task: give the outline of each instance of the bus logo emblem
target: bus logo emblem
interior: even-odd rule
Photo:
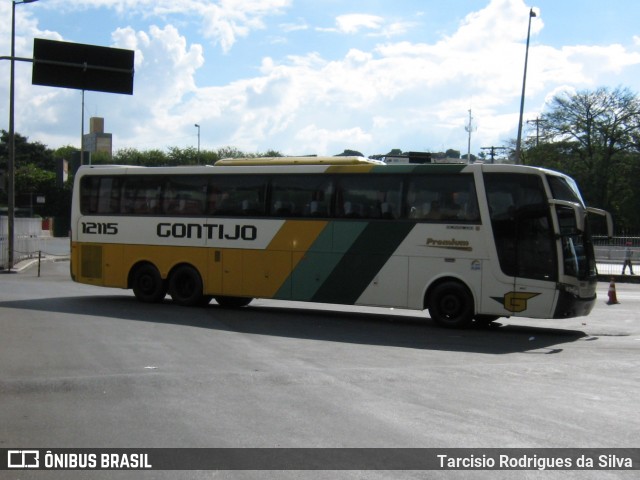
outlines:
[[[518,313],[527,310],[528,306],[528,300],[537,296],[541,293],[521,292],[507,292],[503,298],[497,297],[491,297],[495,300],[503,305],[505,309],[511,312]]]
[[[448,239],[436,239],[429,237],[426,241],[426,247],[449,249],[453,250],[468,251],[472,251],[473,249],[469,241],[465,240],[458,240],[454,238]]]

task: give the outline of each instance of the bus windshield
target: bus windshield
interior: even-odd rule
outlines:
[[[580,231],[576,223],[575,212],[570,207],[556,206],[562,246],[563,264],[563,275],[576,277],[580,280],[594,278],[597,273],[596,266],[594,248],[590,238],[588,219],[585,218],[584,231]],[[568,201],[584,205],[576,184],[565,177],[546,175],[554,199]]]

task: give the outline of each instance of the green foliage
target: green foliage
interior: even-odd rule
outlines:
[[[40,142],[28,142],[28,138],[16,133],[14,137],[16,170],[22,165],[33,164],[40,168],[55,171],[55,160],[53,152]],[[8,142],[9,136],[7,131],[2,130],[0,137],[0,169],[7,169],[8,151]]]
[[[611,91],[603,87],[593,91],[584,91],[573,94],[563,93],[552,99],[550,110],[542,115],[541,122],[543,133],[536,145],[528,145],[523,156],[525,163],[555,169],[571,175],[578,183],[587,204],[608,210],[612,213],[617,227],[640,230],[640,215],[638,211],[640,200],[637,184],[640,158],[640,103],[638,97],[627,89],[618,88]]]
[[[353,156],[364,157],[364,156],[361,152],[349,149],[345,149],[342,153],[336,155],[334,155],[339,157],[344,156]]]
[[[461,158],[461,153],[459,150],[449,149],[447,150],[446,150],[445,154],[447,158],[453,158],[457,159]]]
[[[78,150],[78,148],[71,145],[66,145],[68,146],[61,147],[53,151],[53,156],[56,161],[64,159],[71,159]]]
[[[196,148],[192,147],[183,148],[177,147],[169,147],[166,153],[160,150],[138,151],[140,150],[130,148],[118,150],[112,159],[107,162],[111,164],[145,166],[153,167],[162,166],[214,165],[216,161],[223,158],[266,157],[277,157],[282,156],[279,152],[271,150],[264,153],[248,153],[241,151],[234,147],[222,147],[216,151],[206,150],[201,150],[199,153]]]

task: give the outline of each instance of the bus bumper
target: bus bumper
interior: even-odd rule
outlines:
[[[596,297],[595,293],[591,298],[581,298],[572,293],[561,290],[558,293],[558,299],[554,313],[553,318],[567,318],[585,316],[589,314],[595,305]]]

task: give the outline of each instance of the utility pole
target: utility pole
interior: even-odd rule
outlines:
[[[495,152],[498,150],[506,150],[506,147],[498,147],[492,146],[490,147],[481,147],[482,150],[489,150],[490,152],[490,156],[491,162],[493,165],[495,157]]]
[[[194,124],[194,125],[197,129],[197,145],[198,151],[197,149],[198,155],[197,160],[197,164],[200,164],[200,128],[201,128],[199,124]]]
[[[540,130],[540,124],[542,123],[542,119],[539,117],[537,117],[533,120],[527,120],[528,125],[529,124],[535,124],[536,126],[536,147],[539,146]]]
[[[515,164],[522,164],[521,153],[521,145],[522,129],[525,95],[526,83],[527,69],[529,46],[530,41],[531,19],[537,16],[531,7],[529,15],[526,46],[523,78],[519,117],[518,126],[518,132],[516,141],[515,156]]]
[[[468,124],[465,128],[465,129],[468,133],[468,146],[467,159],[467,163],[471,163],[470,158],[471,154],[470,153],[471,146],[470,148],[471,142],[471,133],[477,129],[472,124],[472,122],[473,118],[471,114],[471,109],[469,109],[468,112],[469,115]]]
[[[7,220],[8,224],[7,260],[6,273],[13,273],[14,261],[15,231],[15,177],[16,163],[15,140],[15,32],[15,11],[16,5],[32,3],[38,0],[12,0],[11,35],[10,77],[9,100],[9,120],[8,143],[8,166],[7,170],[8,182],[7,190],[8,196],[8,200],[7,204],[8,210],[8,216]]]

